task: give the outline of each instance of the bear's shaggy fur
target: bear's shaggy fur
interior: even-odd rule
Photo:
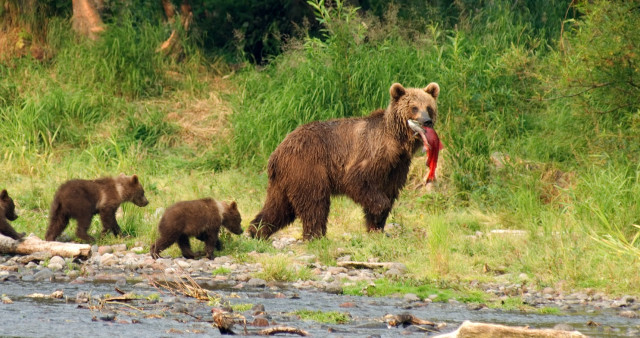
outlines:
[[[209,259],[214,259],[214,248],[221,248],[218,237],[221,225],[234,234],[242,234],[241,217],[235,201],[230,203],[219,202],[209,198],[196,200],[178,202],[167,208],[160,221],[158,227],[159,237],[151,247],[150,251],[153,258],[159,258],[161,252],[177,241],[182,253],[185,258],[191,259],[195,257],[190,246],[189,237],[195,237],[205,243],[205,252]]]
[[[76,236],[85,242],[93,242],[94,238],[87,233],[94,214],[99,214],[103,228],[102,233],[103,235],[110,231],[116,236],[120,234],[121,230],[116,220],[116,211],[123,202],[131,202],[138,206],[143,207],[149,203],[145,196],[144,190],[137,175],[127,176],[121,174],[115,178],[107,177],[94,180],[70,180],[61,185],[55,194],[54,199],[51,205],[49,226],[45,236],[46,241],[54,241],[67,227],[70,217],[77,220]]]
[[[15,212],[15,205],[12,199],[8,194],[7,190],[2,190],[0,193],[0,234],[4,235],[16,240],[21,239],[24,235],[24,233],[17,233],[7,220],[12,221],[16,220],[18,217]]]
[[[431,83],[423,89],[405,88],[396,82],[390,88],[391,99],[387,109],[374,111],[369,117],[341,119],[310,123],[299,127],[288,135],[270,156],[268,164],[268,185],[266,201],[262,209],[251,223],[248,230],[251,237],[265,238],[288,225],[297,217],[301,219],[303,226],[303,238],[307,240],[325,235],[331,195],[345,194],[363,207],[368,231],[382,231],[389,213],[400,190],[404,186],[413,154],[423,146],[421,140],[408,125],[408,120],[413,119],[426,126],[432,126],[437,116],[436,100],[439,94],[438,83]]]

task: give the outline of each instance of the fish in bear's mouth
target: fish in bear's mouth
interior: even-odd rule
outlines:
[[[423,126],[417,121],[411,119],[407,121],[409,126],[416,134],[420,135],[423,142],[424,147],[427,152],[428,157],[427,161],[427,165],[429,168],[429,173],[427,177],[427,183],[435,180],[435,173],[437,165],[439,151],[443,148],[443,146],[437,134],[433,128],[429,126]]]

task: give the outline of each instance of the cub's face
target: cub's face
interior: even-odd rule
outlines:
[[[127,190],[127,196],[131,196],[130,201],[136,205],[142,207],[146,206],[149,203],[145,196],[145,191],[141,184],[137,175],[127,176],[120,174],[117,179],[120,183],[123,188]]]
[[[403,115],[404,123],[408,120],[415,120],[420,126],[429,127],[434,127],[438,113],[436,100],[439,94],[439,85],[433,82],[423,89],[413,88],[405,88],[401,85],[397,83],[393,84],[390,89],[392,104],[395,104],[397,111]],[[407,131],[412,134],[414,133],[409,127]]]
[[[12,199],[8,194],[6,190],[2,190],[2,192],[0,192],[0,209],[4,210],[4,215],[2,215],[8,219],[8,220],[13,221],[17,219],[18,217],[15,213],[15,205]]]
[[[238,209],[235,200],[227,208],[223,214],[223,218],[222,225],[231,232],[237,235],[242,234],[243,230],[241,226],[241,216]]]

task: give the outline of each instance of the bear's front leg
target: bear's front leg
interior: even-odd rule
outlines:
[[[103,226],[102,235],[105,235],[110,229],[115,237],[120,236],[121,230],[116,220],[115,214],[117,209],[111,208],[106,208],[99,211],[100,216],[101,220]]]
[[[214,251],[219,241],[218,231],[210,231],[205,242],[205,252],[208,258],[212,260],[215,258],[214,253]]]
[[[386,221],[391,209],[388,209],[379,214],[374,214],[365,210],[365,219],[368,232],[383,232]]]

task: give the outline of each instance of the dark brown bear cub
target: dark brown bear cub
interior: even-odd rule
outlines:
[[[77,237],[86,242],[93,242],[94,238],[87,233],[94,214],[99,214],[103,228],[102,233],[103,235],[110,231],[116,236],[120,234],[121,230],[116,220],[115,213],[122,202],[131,202],[138,206],[143,207],[147,205],[148,201],[145,196],[143,188],[136,175],[128,176],[121,174],[114,178],[109,177],[92,180],[71,180],[64,183],[58,188],[51,206],[50,215],[50,223],[45,237],[46,241],[53,241],[62,233],[69,223],[70,218],[76,219],[78,224],[76,231]]]
[[[422,147],[422,141],[411,125],[431,127],[436,123],[437,109],[436,101],[440,89],[438,83],[430,83],[424,88],[405,88],[396,82],[390,88],[390,102],[386,110],[373,111],[368,117],[338,119],[327,121],[313,122],[299,127],[288,135],[274,151],[268,160],[268,185],[265,204],[250,225],[249,232],[253,237],[266,238],[300,217],[302,223],[304,240],[321,237],[326,234],[331,195],[346,195],[362,206],[368,231],[382,231],[393,205],[406,181],[413,154]]]
[[[195,257],[190,246],[189,237],[195,237],[204,242],[206,255],[210,259],[214,259],[214,250],[218,245],[218,236],[221,225],[231,232],[238,235],[242,233],[241,222],[241,217],[235,201],[229,204],[216,201],[210,198],[178,202],[167,208],[158,225],[159,238],[151,247],[150,251],[153,258],[160,258],[159,253],[177,241],[182,253],[185,258],[191,259]]]
[[[7,190],[2,190],[0,193],[0,234],[4,235],[16,240],[21,239],[24,235],[24,233],[17,233],[7,220],[12,221],[16,220],[18,217],[15,213],[15,205],[12,199],[8,194]]]

